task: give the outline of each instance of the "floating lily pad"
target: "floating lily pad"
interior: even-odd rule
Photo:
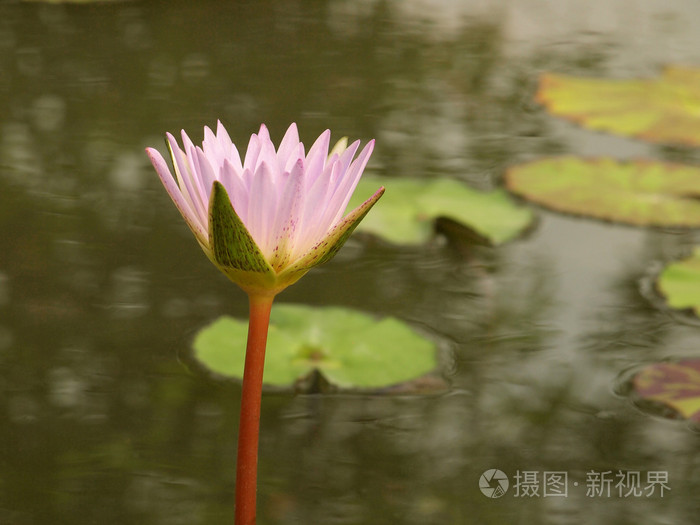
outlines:
[[[646,367],[636,374],[633,379],[634,392],[640,399],[661,403],[673,409],[683,418],[700,423],[700,359],[690,359],[672,363],[657,363]]]
[[[640,138],[655,142],[680,144],[696,146],[700,145],[700,69],[672,66],[667,68],[659,78],[625,80],[586,78],[552,74],[544,74],[540,80],[540,85],[536,98],[553,114],[567,118],[592,129]]]
[[[544,158],[533,162],[511,167],[506,174],[506,185],[512,191],[534,202],[557,211],[642,226],[663,226],[700,227],[700,168],[691,166],[646,160],[622,162],[607,158],[595,159],[584,159],[572,156],[551,158]]]
[[[290,386],[307,380],[311,374],[318,373],[332,385],[348,388],[375,388],[394,385],[414,379],[437,368],[436,345],[396,319],[389,317],[379,320],[359,312],[338,307],[316,308],[306,306],[281,304],[273,307],[268,338],[264,376],[264,383],[276,386]],[[210,370],[224,376],[241,378],[243,374],[248,322],[223,316],[200,331],[194,341],[195,357]]]
[[[483,192],[475,190],[458,181],[447,179],[428,180],[397,178],[384,178],[365,176],[360,182],[349,205],[350,209],[358,205],[379,186],[384,186],[386,191],[381,200],[358,226],[358,230],[371,233],[398,244],[418,244],[426,241],[433,235],[435,218],[445,217],[472,229],[496,245],[509,240],[520,234],[533,220],[533,213],[525,207],[515,204],[508,194],[502,190]]]
[[[666,266],[659,276],[657,283],[659,291],[666,297],[668,305],[673,308],[680,309],[692,308],[696,315],[700,315],[700,246],[693,251],[692,257],[676,262],[672,263]]]

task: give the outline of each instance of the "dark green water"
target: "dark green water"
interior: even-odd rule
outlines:
[[[232,524],[239,385],[214,381],[189,366],[188,347],[196,330],[222,314],[246,316],[246,297],[207,262],[148,164],[143,147],[163,145],[163,133],[184,128],[196,142],[203,127],[222,119],[235,141],[244,142],[265,121],[276,141],[293,120],[307,145],[323,130],[378,142],[368,172],[399,176],[454,177],[481,189],[497,186],[506,166],[553,152],[698,160],[694,152],[656,147],[581,130],[546,115],[531,99],[540,71],[608,76],[653,76],[664,63],[700,64],[699,7],[695,2],[618,1],[264,2],[163,1],[74,6],[5,2],[0,7],[0,523],[13,525],[94,524]],[[632,366],[668,357],[698,356],[699,330],[654,307],[639,290],[650,267],[685,254],[698,235],[614,226],[540,212],[539,224],[526,238],[495,249],[481,248],[470,256],[441,241],[404,249],[356,236],[335,259],[280,295],[279,301],[346,306],[400,318],[444,340],[452,356],[446,370],[451,390],[443,395],[409,396],[268,394],[264,397],[260,450],[259,524],[662,524],[695,522],[700,508],[700,439],[687,425],[643,414],[615,391],[618,376]],[[624,497],[615,487],[617,474],[666,472],[669,491]],[[489,500],[479,489],[480,474],[493,467],[506,472],[512,485],[504,497]],[[566,472],[568,495],[544,497],[544,472]],[[613,480],[610,495],[587,495],[587,476],[607,472]],[[515,492],[516,474],[527,472],[540,480],[539,495],[528,497]]]

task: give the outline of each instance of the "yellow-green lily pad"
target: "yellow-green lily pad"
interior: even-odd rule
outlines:
[[[287,387],[306,381],[313,374],[318,373],[331,385],[344,388],[380,388],[407,382],[435,370],[437,366],[437,345],[419,334],[406,324],[392,317],[387,317],[380,320],[358,311],[337,307],[320,308],[300,305],[281,304],[272,307],[263,382],[272,386]],[[209,370],[226,377],[242,378],[243,374],[248,322],[224,316],[202,329],[194,339],[194,357]]]
[[[348,207],[350,210],[361,203],[361,198],[372,188],[383,186],[387,189],[381,200],[358,226],[357,230],[374,234],[396,244],[418,244],[427,241],[434,233],[434,223],[437,218],[448,218],[473,230],[494,244],[499,244],[514,238],[527,228],[534,218],[532,211],[515,203],[505,190],[497,190],[488,192],[478,191],[456,180],[446,179],[433,180],[363,176]]]
[[[542,104],[553,114],[569,119],[589,128],[643,139],[654,142],[696,146],[700,145],[700,69],[677,66],[668,66],[660,77],[649,79],[617,79],[585,78],[548,73],[542,75],[536,100]]]
[[[700,227],[700,168],[692,166],[647,160],[619,161],[610,158],[586,159],[570,156],[544,158],[530,163],[513,166],[506,172],[506,185],[511,191],[541,205],[557,211],[642,226],[659,226]]]
[[[689,258],[669,264],[663,270],[659,276],[657,282],[657,286],[659,290],[665,297],[669,306],[676,309],[693,309],[696,315],[700,315],[700,247],[697,247]]]
[[[659,403],[671,408],[675,411],[675,415],[696,422],[700,423],[700,359],[688,359],[674,362],[655,363],[644,368],[633,377],[634,392],[639,399]]]

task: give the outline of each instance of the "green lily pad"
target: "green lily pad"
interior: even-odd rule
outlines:
[[[541,78],[536,100],[542,104],[553,114],[567,118],[589,128],[644,139],[648,141],[696,146],[700,145],[700,69],[675,66],[669,66],[659,78],[626,80],[585,78],[545,73]]]
[[[645,160],[623,162],[608,158],[584,159],[572,156],[541,159],[533,162],[511,167],[506,174],[506,186],[512,191],[534,202],[557,211],[642,226],[663,226],[700,227],[700,168],[684,165]]]
[[[426,374],[437,367],[437,351],[435,343],[421,336],[399,320],[389,317],[379,320],[363,313],[338,307],[316,308],[307,306],[282,304],[273,306],[269,330],[263,383],[275,386],[290,386],[306,380],[314,373],[319,373],[329,384],[346,388],[376,388],[399,384]],[[200,331],[194,341],[195,358],[212,371],[223,376],[241,378],[243,374],[248,322],[224,316]]]
[[[532,211],[516,204],[504,190],[485,192],[477,191],[456,180],[446,179],[430,180],[365,176],[361,180],[349,205],[349,210],[360,204],[362,197],[372,193],[380,185],[387,189],[381,200],[358,226],[357,230],[372,233],[396,244],[416,244],[425,242],[433,235],[435,218],[446,217],[472,229],[496,245],[518,236],[534,220]]]
[[[689,359],[671,363],[656,363],[646,367],[636,374],[633,379],[634,392],[640,399],[660,403],[671,408],[679,415],[686,419],[700,423],[700,359]]]
[[[694,249],[694,251],[691,257],[677,262],[672,263],[666,266],[659,276],[657,286],[659,290],[666,298],[668,305],[673,308],[680,309],[692,308],[696,315],[700,315],[700,247]]]

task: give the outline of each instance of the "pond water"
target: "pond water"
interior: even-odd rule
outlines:
[[[242,143],[265,121],[276,141],[293,120],[307,145],[322,131],[378,142],[367,172],[389,176],[452,177],[482,190],[498,186],[506,166],[545,155],[562,153],[700,161],[696,151],[654,146],[583,130],[550,116],[532,101],[539,73],[546,71],[610,77],[651,76],[667,63],[700,64],[700,4],[692,0],[332,1],[200,2],[166,1],[74,5],[4,2],[0,10],[0,524],[232,524],[240,385],[208,377],[191,364],[189,346],[196,331],[222,314],[246,317],[247,298],[206,260],[158,180],[142,148],[162,145],[164,132],[185,129],[196,142],[203,127],[222,119],[234,140]],[[280,295],[279,302],[353,307],[372,314],[396,316],[443,342],[447,392],[417,395],[267,393],[263,398],[259,484],[259,524],[663,524],[695,522],[700,511],[700,435],[686,424],[644,414],[618,391],[629,368],[660,359],[698,355],[699,328],[658,307],[643,290],[650,273],[700,241],[695,233],[625,227],[538,211],[538,223],[525,237],[502,246],[465,251],[441,239],[416,247],[395,247],[366,236],[356,235],[335,259]],[[480,475],[492,468],[506,473],[511,486],[503,498],[489,499],[479,489]],[[667,475],[666,491],[621,494],[617,481],[637,475],[645,487],[650,475]],[[543,493],[554,472],[567,476],[567,494]],[[596,478],[612,479],[610,495],[589,493]]]

